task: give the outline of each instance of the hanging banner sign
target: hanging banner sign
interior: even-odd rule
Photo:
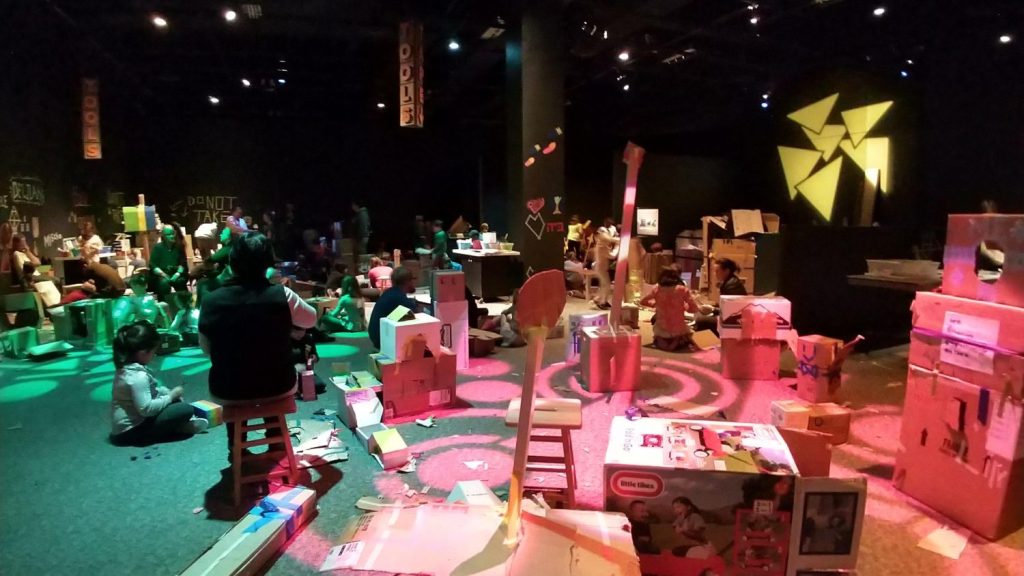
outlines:
[[[399,123],[401,127],[423,127],[423,101],[424,97],[423,74],[423,27],[421,23],[410,21],[400,23],[399,46],[399,112],[400,116]]]
[[[83,154],[85,159],[102,159],[102,154],[100,132],[100,126],[98,84],[98,79],[82,78],[82,126]]]

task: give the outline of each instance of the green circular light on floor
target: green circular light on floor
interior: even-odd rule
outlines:
[[[354,355],[358,353],[360,349],[358,347],[344,344],[317,344],[316,348],[319,355],[323,358],[340,358]]]
[[[184,348],[174,354],[177,356],[199,356],[204,354],[201,348],[195,347],[190,347],[188,348]]]
[[[37,380],[22,382],[0,388],[0,403],[9,403],[22,401],[41,396],[51,392],[58,387],[58,382],[54,380],[45,379],[47,380]]]
[[[182,376],[191,376],[203,373],[209,370],[211,366],[211,362],[208,360],[204,360],[200,365],[188,369],[182,372]]]
[[[111,354],[101,353],[97,353],[99,354],[94,354],[85,359],[88,362],[102,362],[111,361]]]
[[[361,339],[368,338],[368,334],[365,330],[360,332],[345,332],[331,333],[331,336],[336,339],[351,340],[356,340]]]
[[[110,402],[112,397],[112,383],[108,383],[99,386],[92,390],[89,395],[91,400],[99,402]]]

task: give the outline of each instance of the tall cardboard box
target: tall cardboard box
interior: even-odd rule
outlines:
[[[451,302],[466,301],[465,290],[465,277],[463,271],[445,270],[436,270],[432,272],[431,285],[431,301],[436,302]]]
[[[797,467],[785,441],[774,427],[761,424],[644,418],[632,421],[620,416],[612,420],[604,466],[604,509],[624,513],[629,518],[634,546],[639,554],[643,574],[701,574],[710,569],[714,574],[784,576],[790,539]],[[676,532],[672,523],[678,516],[672,502],[682,496],[692,502],[705,525],[705,541],[696,541]]]
[[[736,380],[777,380],[779,376],[780,358],[781,354],[780,343],[774,340],[758,340],[722,339],[721,344],[721,369],[724,377]]]
[[[590,312],[585,313],[576,313],[568,315],[568,332],[566,342],[566,362],[577,362],[580,356],[582,336],[582,328],[606,326],[608,323],[608,314],[605,312],[598,313]]]
[[[844,341],[819,335],[799,336],[797,355],[798,366],[797,375],[797,391],[799,398],[812,403],[825,402],[831,399],[840,386],[840,374],[838,370],[833,373],[831,367],[843,346]]]
[[[434,314],[440,323],[440,345],[451,350],[456,356],[456,365],[459,370],[469,369],[469,331],[468,304],[466,299],[455,301],[434,301]]]
[[[580,371],[582,383],[591,392],[607,392],[635,390],[639,387],[641,366],[641,342],[640,333],[631,329],[621,327],[614,329],[610,326],[588,327],[582,329],[582,342],[580,360]]]
[[[944,265],[942,289],[945,294],[1024,307],[1024,214],[952,214],[948,216],[947,240],[944,252]],[[983,241],[987,248],[1001,250],[1005,261],[1000,275],[995,271],[977,270],[978,250]]]
[[[1024,354],[1024,308],[1002,304],[981,301],[931,292],[918,292],[914,301],[912,324],[916,330],[937,334],[963,342],[1015,354]]]
[[[1021,402],[998,392],[912,365],[909,370],[905,405],[893,480],[897,488],[987,538],[996,539],[1024,526],[1024,434],[1024,409]]]
[[[409,320],[397,321],[387,318],[382,318],[380,325],[380,340],[381,348],[380,353],[390,358],[401,361],[405,356],[405,344],[410,338],[421,335],[424,337],[428,349],[435,350],[439,348],[441,335],[441,322],[435,317],[421,313],[416,313],[414,319]]]

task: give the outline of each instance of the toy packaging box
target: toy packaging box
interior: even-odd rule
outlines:
[[[945,294],[1024,307],[1024,214],[952,214],[948,216],[947,240],[944,252],[944,267],[942,289]],[[982,262],[978,252],[983,242],[989,251],[997,251],[1003,258],[1002,267],[996,262]]]
[[[612,423],[604,467],[605,510],[625,513],[632,526],[632,538],[641,560],[642,573],[663,576],[700,576],[704,574],[783,576],[786,571],[797,466],[784,440],[776,429],[770,425],[652,418],[633,420],[617,416]]]
[[[893,481],[897,488],[986,538],[995,539],[1024,526],[1024,450],[1024,405],[1001,393],[911,365],[908,376],[907,391]]]
[[[196,417],[207,419],[210,427],[214,427],[223,423],[223,407],[220,405],[209,400],[199,400],[191,403]]]

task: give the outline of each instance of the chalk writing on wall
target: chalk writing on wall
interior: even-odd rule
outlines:
[[[174,203],[170,208],[173,219],[183,219],[186,225],[194,228],[203,223],[220,223],[228,216],[238,200],[238,196],[220,195],[189,195],[182,200]]]
[[[43,242],[44,246],[48,248],[57,245],[61,244],[63,238],[63,234],[57,233],[49,233],[43,237]]]
[[[9,185],[8,190],[11,204],[35,205],[39,206],[44,204],[45,200],[45,195],[42,180],[32,177],[13,176],[9,180]]]

